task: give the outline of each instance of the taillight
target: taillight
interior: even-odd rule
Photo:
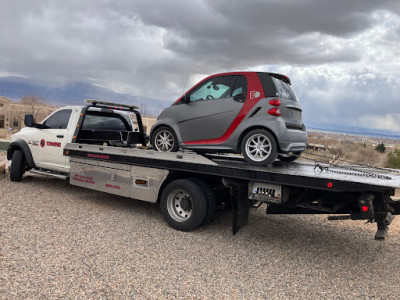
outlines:
[[[268,113],[269,114],[275,116],[280,116],[281,114],[281,110],[278,108],[273,108],[269,110]]]
[[[269,101],[269,104],[273,106],[279,106],[281,105],[281,101],[278,99],[273,99]]]

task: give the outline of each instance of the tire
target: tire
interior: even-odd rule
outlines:
[[[207,211],[205,219],[202,224],[206,224],[213,221],[213,219],[216,209],[216,200],[215,195],[213,190],[207,183],[200,179],[196,178],[190,178],[190,180],[192,180],[196,182],[201,187],[203,191],[206,196],[207,204]]]
[[[24,156],[22,150],[15,150],[12,156],[12,161],[10,169],[10,180],[14,182],[20,182],[22,179],[23,175],[25,171],[25,163]]]
[[[200,185],[193,180],[189,179],[180,179],[171,182],[165,187],[161,195],[160,204],[161,213],[164,219],[170,227],[182,231],[190,231],[202,224],[206,217],[207,213],[207,200],[204,192]]]
[[[165,126],[161,126],[154,131],[151,137],[151,143],[154,149],[154,150],[164,152],[174,152],[178,151],[179,147],[176,134],[175,133],[170,127]]]
[[[250,164],[257,165],[268,165],[274,162],[278,155],[277,148],[277,143],[273,135],[269,132],[265,130],[261,129],[256,129],[247,133],[243,139],[241,145],[241,151],[244,157]]]
[[[292,162],[296,160],[297,159],[300,154],[301,156],[301,152],[295,152],[291,154],[281,154],[283,153],[278,154],[278,159],[282,161],[288,162]]]

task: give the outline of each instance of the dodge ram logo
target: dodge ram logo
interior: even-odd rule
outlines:
[[[42,148],[45,147],[45,141],[43,138],[40,142],[40,145]]]

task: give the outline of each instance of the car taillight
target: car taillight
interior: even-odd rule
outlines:
[[[273,106],[279,106],[281,105],[281,101],[278,99],[273,99],[269,101],[269,104]]]
[[[275,116],[280,116],[281,114],[281,110],[278,108],[273,108],[269,110],[268,109],[268,114]]]

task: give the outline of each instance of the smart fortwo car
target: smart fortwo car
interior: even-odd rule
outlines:
[[[283,75],[273,73],[255,72],[234,72],[213,75],[206,78],[194,86],[171,106],[163,110],[151,130],[151,143],[155,150],[162,151],[176,151],[180,148],[185,149],[190,149],[200,152],[223,152],[242,153],[245,159],[254,165],[268,165],[278,158],[285,161],[294,161],[299,154],[306,149],[307,137],[306,129],[302,121],[302,110],[296,96],[291,87],[290,79]]]

